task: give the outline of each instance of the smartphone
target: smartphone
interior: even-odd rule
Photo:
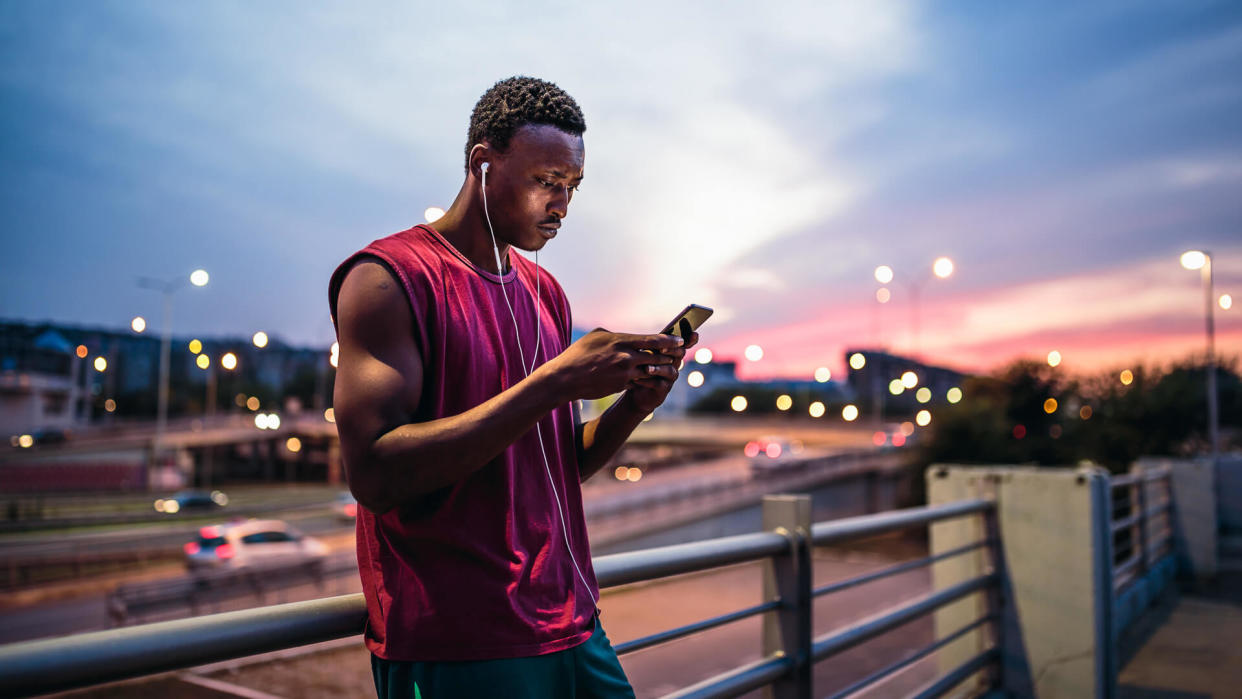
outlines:
[[[688,341],[690,334],[698,329],[714,312],[711,308],[694,304],[690,304],[684,309],[669,323],[659,333],[679,336]]]

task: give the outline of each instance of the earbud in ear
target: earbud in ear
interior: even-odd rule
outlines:
[[[489,163],[485,161],[483,163],[482,161],[480,168],[483,173],[486,173],[489,167]]]

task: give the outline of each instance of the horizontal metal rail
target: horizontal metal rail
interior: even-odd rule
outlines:
[[[942,505],[911,508],[876,514],[842,519],[812,525],[811,541],[816,545],[827,545],[929,524],[937,521],[995,510],[995,502],[980,499],[963,501]]]
[[[1138,478],[1133,474],[1127,474],[1123,475],[1115,475],[1110,477],[1110,484],[1113,489],[1117,489],[1134,485],[1138,482]]]
[[[0,646],[0,682],[7,695],[28,695],[81,687],[316,643],[358,634],[363,630],[367,611],[361,593],[271,606],[29,642]],[[761,532],[600,557],[592,561],[600,587],[612,587],[788,554],[795,539],[775,532]],[[815,545],[832,544],[993,510],[996,506],[989,500],[973,500],[937,506],[914,508],[812,525],[811,539]],[[819,641],[815,657],[824,657],[992,583],[994,576],[989,575],[952,587]],[[769,683],[793,669],[794,659],[782,656],[770,658],[736,669],[684,690],[679,696],[734,696]],[[783,602],[773,601],[624,644],[620,648],[631,651],[776,608]],[[984,545],[980,543],[868,575],[869,579],[891,575]]]
[[[615,650],[618,655],[629,653],[662,643],[674,640],[698,632],[713,628],[758,614],[780,608],[782,601],[777,599],[730,613],[647,636],[616,645]]]
[[[1137,525],[1141,519],[1141,514],[1135,513],[1123,519],[1115,520],[1112,524],[1112,531],[1115,533]]]
[[[1165,479],[1170,479],[1172,471],[1167,466],[1165,467],[1143,472],[1142,477],[1144,481],[1149,482]]]
[[[816,588],[812,592],[812,596],[816,597],[837,592],[880,579],[917,569],[945,559],[960,555],[993,544],[994,540],[989,539],[976,542],[935,555],[904,562],[875,571],[842,581],[835,582]]]
[[[786,656],[779,656],[759,660],[715,676],[665,696],[664,699],[713,699],[739,696],[772,683],[794,669],[795,663],[793,658]]]
[[[927,685],[916,693],[911,695],[911,699],[932,699],[943,696],[977,672],[998,661],[1000,656],[999,652],[995,647],[983,652]]]
[[[887,610],[820,637],[813,642],[812,659],[819,661],[860,644],[890,630],[927,614],[943,606],[968,595],[985,589],[998,581],[996,574],[988,574],[955,585]]]
[[[789,551],[790,539],[772,532],[760,532],[610,555],[601,557],[593,561],[596,577],[600,587],[610,587],[709,569],[735,563],[766,558]]]
[[[289,648],[355,635],[363,630],[367,610],[361,593],[272,606],[0,646],[0,681],[6,696],[26,696],[91,685]]]
[[[999,617],[993,613],[982,617],[950,634],[886,667],[874,672],[831,695],[829,699],[842,699],[876,683],[927,656],[972,631],[986,624],[998,621]]]

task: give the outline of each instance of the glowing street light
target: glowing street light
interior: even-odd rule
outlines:
[[[192,339],[188,344],[188,348],[191,353],[196,355],[202,352],[203,346],[200,340],[196,339]]]
[[[191,283],[195,286],[200,287],[206,286],[209,281],[209,276],[208,272],[202,269],[197,269],[192,272],[189,278]]]
[[[425,209],[424,214],[425,221],[428,223],[432,223],[444,216],[445,212],[442,208],[433,206]]]
[[[146,320],[141,316],[136,316],[131,321],[131,327],[134,332],[139,333],[144,332],[147,326]]]
[[[1043,409],[1045,413],[1050,414],[1055,413],[1058,407],[1058,402],[1055,398],[1051,398],[1046,399],[1043,405]]]
[[[1060,365],[1062,361],[1062,356],[1060,352],[1052,349],[1047,355],[1046,360],[1049,366],[1056,367]]]
[[[858,407],[852,404],[848,404],[843,407],[842,412],[842,418],[849,423],[855,420],[859,417],[859,411]]]
[[[732,410],[736,412],[744,412],[747,408],[748,402],[746,398],[740,394],[732,398],[731,405]]]
[[[889,384],[889,391],[893,396],[899,395],[904,392],[905,386],[901,379],[892,379]]]
[[[1230,310],[1232,306],[1232,298],[1230,294],[1222,294],[1218,300],[1219,305],[1222,310]]]
[[[181,277],[170,280],[142,277],[137,280],[138,285],[143,288],[159,291],[163,297],[163,305],[157,403],[157,419],[153,450],[157,457],[161,455],[164,433],[166,428],[169,392],[169,374],[171,347],[172,317],[172,295],[183,286],[186,278]],[[203,287],[208,284],[209,276],[204,269],[196,269],[188,276],[192,286]]]
[[[1120,382],[1124,385],[1131,385],[1134,379],[1133,371],[1126,369],[1120,372],[1119,378]]]
[[[1207,251],[1191,250],[1182,254],[1180,260],[1183,267],[1189,270],[1200,270],[1205,293],[1206,321],[1206,333],[1208,364],[1206,373],[1207,379],[1209,434],[1212,458],[1214,464],[1219,452],[1219,414],[1216,378],[1217,364],[1214,348],[1214,308],[1217,304],[1214,297],[1213,284],[1213,263],[1211,253]],[[1222,297],[1220,304],[1227,308]],[[1227,305],[1231,306],[1232,298]]]
[[[919,380],[917,374],[912,371],[907,371],[902,374],[900,379],[904,388],[911,389],[915,388],[918,384]]]
[[[946,257],[940,257],[935,260],[933,264],[933,272],[936,277],[943,279],[947,278],[952,275],[954,268],[954,264],[950,258]]]
[[[257,331],[252,338],[252,342],[256,348],[265,348],[269,341],[268,335],[262,331]]]
[[[825,367],[820,367],[815,370],[814,375],[815,380],[820,383],[828,382],[831,378],[831,372],[829,368]]]
[[[874,276],[877,281],[882,284],[888,284],[894,279],[894,273],[891,267],[885,265],[877,266],[874,272]]]
[[[865,367],[866,363],[865,355],[855,352],[849,358],[849,364],[852,369],[856,370],[860,370]]]
[[[710,364],[713,358],[713,353],[709,348],[703,347],[696,350],[694,357],[696,362],[703,365]]]
[[[687,376],[687,384],[692,388],[697,388],[702,386],[705,380],[705,375],[700,371],[695,370],[690,372]]]
[[[951,387],[946,394],[946,398],[950,404],[955,404],[961,401],[963,396],[963,393],[961,389],[957,387]]]
[[[932,392],[930,388],[925,386],[918,388],[916,395],[916,399],[919,403],[924,404],[928,403],[931,400]]]
[[[226,370],[232,371],[237,367],[238,361],[236,356],[233,352],[228,352],[221,357],[220,364]]]
[[[915,422],[920,426],[928,426],[931,422],[931,412],[925,409],[919,411],[916,415]]]
[[[819,401],[816,401],[811,403],[808,409],[809,415],[813,418],[820,418],[825,414],[826,410],[825,404]]]
[[[208,355],[204,354],[199,354],[196,358],[196,364],[200,369],[207,370],[210,366],[210,359]]]
[[[762,347],[756,344],[753,344],[746,347],[744,351],[744,355],[747,360],[754,362],[760,361],[763,358],[764,354]]]
[[[783,412],[791,409],[793,402],[792,397],[786,394],[782,394],[776,398],[776,406],[778,410]]]
[[[331,423],[335,423],[335,419],[334,408],[329,407],[324,412],[324,418],[326,422]]]
[[[99,356],[95,358],[93,364],[93,368],[98,372],[102,373],[106,371],[108,363],[105,357]]]

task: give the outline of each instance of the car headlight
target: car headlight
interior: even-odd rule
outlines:
[[[154,503],[154,509],[158,512],[164,512],[165,503],[165,499],[157,499]]]
[[[229,500],[226,494],[218,490],[211,493],[211,500],[220,506],[226,506]]]
[[[164,502],[164,507],[163,512],[170,514],[174,514],[178,512],[180,508],[180,504],[177,500],[169,499]]]

